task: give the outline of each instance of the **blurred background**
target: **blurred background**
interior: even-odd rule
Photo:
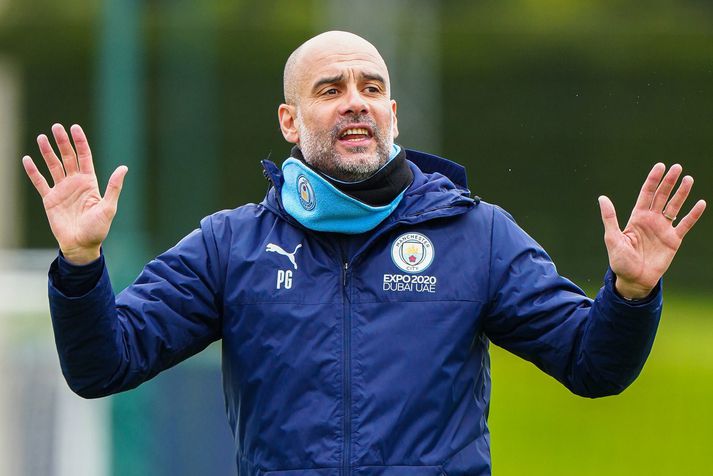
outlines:
[[[291,51],[310,36],[329,29],[347,29],[368,38],[380,50],[391,70],[393,95],[399,102],[400,144],[438,154],[466,165],[473,193],[504,207],[550,252],[560,272],[595,294],[607,264],[596,197],[605,193],[613,199],[623,225],[649,168],[656,162],[679,163],[697,179],[693,198],[713,199],[713,7],[711,0],[615,0],[383,1],[131,0],[22,0],[0,0],[0,405],[0,475],[235,475],[232,438],[225,420],[220,378],[219,343],[130,393],[90,402],[70,394],[60,375],[47,309],[46,271],[57,252],[38,197],[23,173],[19,158],[26,153],[40,160],[34,138],[56,122],[82,124],[91,142],[102,186],[116,165],[130,166],[119,210],[105,250],[117,292],[137,275],[143,264],[196,227],[200,218],[214,211],[261,200],[266,188],[258,161],[269,156],[279,163],[290,152],[278,129],[276,111],[282,97],[282,65]],[[576,398],[533,366],[493,348],[492,450],[495,475],[554,475],[713,474],[713,321],[711,216],[704,216],[678,255],[665,280],[666,305],[655,347],[639,380],[620,396],[594,400]]]

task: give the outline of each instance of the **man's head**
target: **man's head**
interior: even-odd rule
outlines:
[[[285,103],[280,105],[278,113],[281,130],[287,141],[299,145],[306,161],[315,168],[337,179],[352,181],[364,179],[378,170],[388,159],[394,139],[398,134],[396,114],[397,105],[390,95],[390,84],[387,67],[376,48],[363,38],[348,32],[330,31],[311,38],[292,53],[285,66],[284,77]]]

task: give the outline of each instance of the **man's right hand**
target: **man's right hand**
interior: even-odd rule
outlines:
[[[46,135],[42,134],[36,138],[40,151],[46,163],[53,180],[53,187],[50,186],[29,156],[23,157],[23,165],[28,176],[42,198],[51,229],[65,258],[74,264],[86,264],[100,257],[100,247],[107,235],[112,221],[116,213],[118,201],[124,178],[128,170],[127,166],[120,166],[112,173],[103,198],[100,193],[88,141],[80,126],[74,124],[70,129],[76,149],[76,153],[62,124],[54,124],[51,129],[61,155],[61,161],[56,155]]]

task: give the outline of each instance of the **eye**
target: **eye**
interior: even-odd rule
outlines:
[[[379,87],[375,86],[368,86],[364,89],[368,92],[371,93],[378,93],[381,91]]]
[[[330,89],[326,89],[323,93],[325,95],[336,95],[338,92],[337,88],[328,88]]]

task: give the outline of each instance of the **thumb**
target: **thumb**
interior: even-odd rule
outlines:
[[[128,171],[128,167],[122,165],[115,170],[110,177],[105,191],[104,200],[106,200],[108,205],[112,206],[115,209],[118,203],[118,201],[123,185],[124,178]]]
[[[618,222],[614,205],[608,197],[603,195],[597,198],[600,208],[601,216],[604,227],[605,235],[605,242],[607,243],[614,238],[617,234],[621,232]]]

